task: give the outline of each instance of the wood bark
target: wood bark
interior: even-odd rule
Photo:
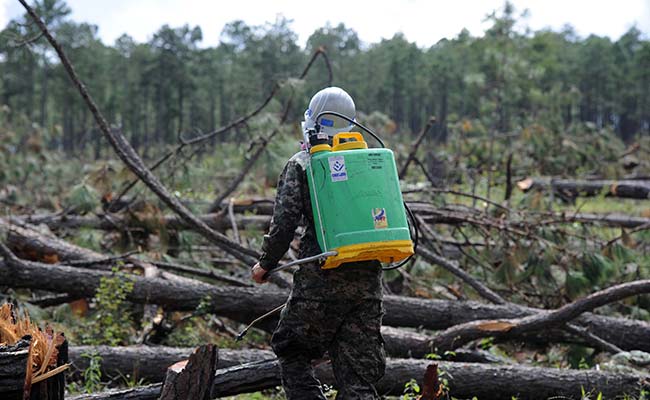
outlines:
[[[146,223],[111,214],[111,221],[97,216],[91,216],[39,214],[40,215],[19,215],[10,217],[8,221],[18,225],[25,224],[46,224],[51,230],[66,229],[78,229],[82,228],[112,231],[117,229],[116,226],[128,229],[141,229]],[[534,223],[548,225],[552,224],[575,223],[597,224],[610,227],[633,228],[650,224],[650,218],[621,214],[569,213],[553,213],[543,216],[542,220],[535,219]],[[471,218],[474,214],[472,209],[436,208],[423,203],[413,204],[408,204],[414,208],[414,213],[429,223],[456,225],[473,222]],[[260,206],[248,205],[235,206],[235,210],[239,207],[242,212],[249,208],[262,212],[262,215],[235,215],[237,230],[254,230],[267,231],[270,222],[273,202],[268,202]],[[213,229],[223,231],[231,228],[231,220],[225,215],[216,213],[199,215],[200,219]],[[176,215],[166,215],[162,221],[155,222],[172,230],[186,230],[192,228]],[[512,221],[516,225],[522,225],[527,221]]]
[[[458,398],[503,399],[515,397],[519,399],[547,399],[553,396],[565,396],[570,399],[580,399],[582,388],[587,392],[603,393],[604,398],[612,398],[626,394],[638,396],[641,389],[648,387],[647,377],[637,374],[629,373],[625,374],[593,370],[571,370],[508,365],[491,365],[467,363],[437,362],[439,370],[445,373],[444,377],[448,379],[451,396]],[[262,390],[280,385],[280,372],[277,361],[262,361],[218,370],[213,387],[213,397],[220,397]],[[425,372],[431,362],[426,360],[388,359],[386,373],[376,386],[380,395],[399,395],[403,393],[405,383],[415,378],[421,386]],[[330,367],[326,365],[317,368],[317,374],[322,383],[334,384]]]
[[[580,223],[595,224],[611,227],[630,228],[637,228],[637,227],[650,225],[650,218],[634,216],[616,213],[601,214],[589,213],[555,213],[550,215],[548,221],[541,221],[545,224],[549,224],[557,222],[566,223],[572,223],[576,222]]]
[[[0,398],[4,400],[22,400],[26,399],[35,400],[63,400],[65,387],[65,373],[59,373],[46,379],[36,382],[32,380],[32,373],[28,369],[30,366],[29,359],[31,336],[26,336],[11,346],[0,346]],[[62,366],[68,362],[68,351],[67,342],[64,343],[58,347],[58,354],[56,366]]]
[[[460,347],[473,340],[490,336],[501,338],[511,336],[520,336],[527,333],[544,331],[550,328],[561,326],[587,311],[635,295],[650,293],[650,280],[641,280],[614,286],[568,304],[556,310],[544,312],[516,319],[493,320],[487,321],[475,321],[457,325],[437,334],[432,341],[432,346],[442,352]]]
[[[162,390],[160,400],[186,400],[190,399],[201,400],[210,400],[210,391],[214,379],[218,361],[218,354],[217,347],[211,344],[198,347],[190,356],[188,360],[177,362],[168,368]]]
[[[106,346],[72,346],[69,350],[71,363],[75,370],[79,372],[85,370],[89,364],[89,359],[81,356],[85,354],[96,354],[102,357],[101,368],[103,376],[110,376],[129,375],[137,379],[142,378],[150,382],[159,382],[164,380],[167,367],[179,361],[187,359],[193,352],[195,348],[179,348],[163,346],[147,346],[139,345],[118,347]],[[224,349],[219,349],[219,368],[225,368],[255,361],[276,359],[271,350],[247,349],[238,350]]]
[[[0,397],[4,399],[23,399],[23,392],[25,388],[25,384],[29,353],[30,342],[31,338],[27,336],[11,346],[0,346]]]
[[[15,223],[44,224],[53,230],[62,229],[95,229],[112,231],[120,227],[127,229],[136,229],[151,226],[148,221],[138,221],[125,216],[112,214],[110,220],[96,216],[64,215],[40,214],[38,215],[20,215],[11,217],[10,221]],[[270,222],[270,216],[264,215],[256,215],[248,216],[236,215],[235,219],[238,230],[267,230]],[[219,231],[223,231],[231,228],[231,221],[227,215],[220,213],[199,215],[198,218],[211,228]],[[161,220],[152,221],[158,226],[173,230],[186,230],[192,228],[185,221],[176,215],[167,215]]]
[[[615,181],[613,180],[578,180],[556,179],[532,178],[527,178],[517,183],[518,188],[525,192],[535,189],[551,189],[570,198],[581,196],[596,196],[602,194],[615,197],[639,199],[650,199],[650,181],[626,180]]]
[[[202,303],[208,307],[209,312],[235,320],[246,323],[286,301],[289,292],[281,289],[217,286],[201,283],[190,283],[172,282],[156,278],[145,279],[139,276],[131,276],[135,287],[126,299],[134,303],[163,305],[166,310],[193,311]],[[476,320],[518,318],[539,313],[545,310],[512,305],[492,305],[470,301],[465,302],[402,297],[398,296],[385,296],[384,303],[386,314],[383,321],[385,325],[400,327],[421,327],[426,329],[439,330],[463,323]],[[110,276],[110,272],[71,267],[60,265],[55,267],[45,264],[24,261],[18,267],[0,261],[0,282],[11,287],[37,289],[86,297],[93,297],[102,277]],[[636,349],[650,352],[650,323],[623,318],[608,317],[585,313],[574,320],[579,324],[619,347],[626,350]],[[553,339],[565,337],[561,332],[558,337],[553,331],[545,331],[540,339]],[[275,326],[273,321],[268,321],[267,326],[271,328]]]
[[[158,400],[161,392],[162,384],[160,383],[154,384],[127,389],[121,389],[111,390],[103,392],[90,394],[84,394],[68,398],[67,400]]]
[[[7,244],[19,257],[31,260],[50,260],[54,262],[65,261],[99,261],[95,264],[89,264],[89,267],[104,269],[110,269],[110,265],[100,262],[108,257],[98,253],[69,243],[54,236],[44,234],[28,224],[16,225],[5,219],[0,218],[0,236],[6,235]],[[280,274],[273,274],[268,280],[281,288],[289,287],[290,283]],[[139,260],[134,257],[124,257],[125,260],[145,270],[154,265]],[[211,278],[218,279],[220,275],[215,273]]]
[[[150,382],[158,382],[164,380],[167,366],[188,358],[194,349],[162,346],[146,346],[139,345],[118,347],[104,346],[72,346],[69,350],[70,360],[75,371],[80,372],[89,367],[89,360],[82,354],[96,354],[102,357],[101,368],[103,376],[129,375],[137,379],[142,378]],[[383,327],[382,332],[386,345],[386,351],[389,356],[397,358],[423,358],[427,354],[432,352],[429,336],[390,327]],[[256,361],[271,360],[275,359],[275,355],[271,350],[249,349],[236,350],[228,349],[219,349],[219,369]],[[495,356],[488,352],[479,350],[459,350],[443,359],[455,361],[487,363],[508,363],[505,359]]]

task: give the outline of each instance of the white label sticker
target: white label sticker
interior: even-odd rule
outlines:
[[[372,215],[375,229],[381,229],[386,228],[388,227],[386,211],[385,208],[373,208],[372,211]]]
[[[333,182],[342,181],[346,181],[348,178],[345,163],[344,156],[333,156],[328,158],[329,165],[331,174],[331,178]]]

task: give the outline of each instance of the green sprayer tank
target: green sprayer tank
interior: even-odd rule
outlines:
[[[333,139],[333,145],[321,144],[313,146],[310,150],[311,155],[307,175],[317,238],[323,252],[337,251],[338,255],[329,257],[323,266],[324,269],[335,268],[341,264],[354,261],[377,260],[388,263],[402,260],[413,254],[413,247],[399,183],[394,156],[391,150],[383,148],[375,148],[369,149],[361,134],[356,131],[336,134]],[[356,139],[340,143],[342,139]]]

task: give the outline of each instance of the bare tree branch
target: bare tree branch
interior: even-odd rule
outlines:
[[[527,333],[538,332],[563,325],[584,313],[607,304],[635,295],[650,293],[650,280],[640,280],[614,286],[604,290],[596,292],[588,296],[566,305],[554,311],[538,313],[534,315],[515,319],[473,321],[452,327],[436,335],[432,341],[432,346],[442,352],[459,347],[473,340],[491,336],[498,338],[503,338],[522,335]]]

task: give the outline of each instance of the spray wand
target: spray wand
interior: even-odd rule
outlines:
[[[322,262],[328,257],[338,255],[338,252],[334,251],[329,251],[320,254],[292,261],[272,269],[267,272],[264,276],[264,280],[271,274],[284,270],[290,267],[315,261]],[[282,310],[286,306],[286,302],[255,319],[250,323],[239,333],[235,339],[237,341],[241,341],[248,332],[248,330],[260,321]]]

